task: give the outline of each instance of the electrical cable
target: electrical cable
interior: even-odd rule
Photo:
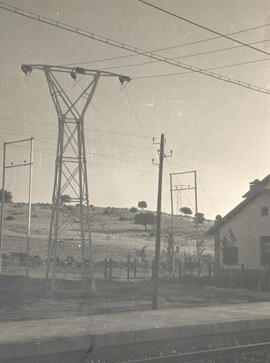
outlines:
[[[200,181],[198,181],[198,185],[199,185],[209,201],[211,206],[212,206],[212,209],[216,212],[214,213],[218,214],[217,209],[216,209],[212,200],[209,196],[209,195],[206,191],[206,189],[205,189]]]
[[[221,37],[237,43],[256,51],[260,52],[267,55],[270,55],[270,53],[259,48],[253,47],[253,46],[249,44],[236,39],[232,37],[202,25],[188,19],[184,17],[178,15],[165,9],[150,3],[144,0],[136,0],[138,1],[157,10],[165,13],[176,18],[200,28],[204,30],[206,30],[215,34]]]
[[[141,49],[112,39],[107,37],[101,36],[91,32],[66,24],[60,22],[55,20],[25,11],[16,7],[13,7],[1,2],[0,4],[0,8],[13,13],[29,18],[33,20],[53,26],[91,39],[102,43],[108,45],[131,52],[140,55],[153,59],[158,60],[163,63],[171,65],[180,68],[187,69],[195,73],[202,74],[208,77],[249,89],[257,92],[264,93],[270,95],[270,89],[265,88],[254,85],[228,77],[224,75],[208,71],[196,66],[192,66],[188,64],[179,61],[171,60],[166,57],[147,51]]]
[[[96,106],[91,101],[91,106],[95,111],[101,121],[103,125],[103,136],[104,136],[108,155],[112,154],[110,147],[108,138],[108,134],[107,125]]]
[[[151,52],[156,53],[157,52],[170,50],[184,47],[194,45],[200,44],[206,42],[207,42],[221,38],[221,36],[214,36],[216,37],[203,38],[205,39],[184,43],[177,45],[166,47],[151,50]],[[95,59],[95,60],[79,62],[75,63],[63,64],[63,66],[71,66],[89,64],[102,62],[115,60],[135,57],[139,56],[136,54],[129,54],[127,55],[119,56],[103,58]],[[250,31],[259,29],[265,27],[270,26],[270,23],[266,23],[268,24],[264,24],[244,29],[239,31],[228,33],[225,34],[227,35],[235,35]],[[269,41],[270,40],[263,40],[255,42],[251,43],[247,43],[251,45],[256,44],[257,44]],[[231,49],[241,47],[243,47],[243,45],[239,45],[234,47],[230,47]]]
[[[234,47],[230,47],[214,50],[207,51],[203,52],[190,54],[172,58],[169,58],[175,60],[179,59],[188,58],[195,56],[198,56],[216,53],[223,51],[229,50],[241,47],[242,46],[236,46]],[[254,63],[258,63],[270,60],[270,58],[259,58],[261,59],[247,61],[239,63],[237,63],[225,66],[216,66],[216,68],[208,68],[211,69],[221,69],[227,67],[250,64]],[[143,62],[125,65],[120,65],[108,67],[105,69],[109,69],[128,68],[135,67],[145,65],[156,63],[158,63],[158,61],[149,61],[147,62]],[[139,79],[136,77],[132,79]],[[270,39],[266,40],[270,42]],[[100,69],[103,70],[103,69],[104,68]]]
[[[91,155],[99,157],[107,158],[112,160],[116,160],[124,162],[132,163],[140,165],[145,165],[145,163],[141,163],[132,161],[132,159],[126,159],[115,156],[108,156],[104,154],[89,152],[86,153],[89,155]],[[195,155],[186,153],[182,150],[181,152],[184,157],[191,160],[197,160],[198,158],[204,161],[209,162],[209,161],[214,162],[219,166],[220,166],[220,161],[218,160],[211,159],[207,157],[203,157],[202,155]],[[228,165],[227,168],[228,168],[235,171],[237,170],[237,174],[241,173],[244,177],[249,175],[245,173],[247,169],[242,168],[242,170],[238,169],[240,167],[235,164],[228,164],[227,158],[225,161]],[[35,137],[35,141],[43,143],[56,147],[56,144],[39,138]],[[55,154],[51,152],[45,151],[43,152],[44,148],[42,149],[35,148],[35,150],[46,154],[49,155],[55,156]],[[143,160],[147,161],[149,159],[147,158],[134,158],[133,156],[133,159],[138,160]],[[18,147],[26,149],[26,147],[19,145],[14,145],[14,147]],[[185,144],[188,145],[194,146],[195,145],[189,144]],[[222,165],[224,165],[224,161],[222,161]],[[14,132],[11,134],[14,135]],[[210,149],[209,152],[211,153]]]
[[[145,138],[146,142],[149,146],[149,147],[152,152],[152,147],[149,145],[151,145],[149,140],[144,131],[144,129],[141,122],[139,117],[133,104],[131,101],[129,94],[125,87],[124,91],[128,100],[128,102],[132,110],[136,120],[139,125],[142,132],[143,137]]]
[[[226,65],[210,67],[208,68],[204,68],[204,70],[208,71],[213,70],[230,68],[232,67],[246,65],[268,61],[270,60],[270,58],[265,58],[257,60],[256,60],[230,64]],[[146,79],[154,78],[158,78],[183,75],[194,73],[191,71],[187,71],[189,72],[177,72],[164,74],[154,75],[142,76],[138,77],[134,77],[133,80]]]
[[[154,174],[154,172],[145,170],[146,169],[134,169],[123,167],[119,167],[111,165],[104,165],[97,162],[92,162],[91,160],[91,166],[92,164],[101,166],[106,167],[114,168],[124,170],[137,171],[135,172],[145,173]],[[35,150],[43,154],[52,155],[50,156],[55,156],[55,154],[41,149],[35,148]],[[107,156],[102,154],[92,153],[89,152],[88,155],[92,155],[106,157],[107,159]],[[110,159],[121,160],[125,161],[123,162],[129,162],[130,164],[130,160],[126,160],[118,158],[110,157]],[[23,148],[23,149],[27,149],[27,147],[19,145],[15,145],[14,143],[14,147]],[[135,164],[144,165],[146,164],[133,162]]]
[[[142,138],[148,137],[146,138],[152,139],[152,136],[139,134],[122,132],[123,131],[106,131],[108,134],[115,135],[135,137]],[[0,113],[1,118],[2,117],[5,117],[11,120],[18,120],[21,124],[21,120],[24,124],[30,122],[36,123],[35,122],[35,120],[28,119],[22,118],[15,116],[11,116],[6,114]],[[94,133],[104,133],[104,131],[103,130],[91,128],[91,129],[88,130]],[[45,137],[51,137],[55,138],[55,135],[51,134],[43,133],[38,133],[41,135]],[[95,107],[97,110],[96,106]],[[1,128],[2,130],[2,125]],[[31,131],[30,129],[29,132]],[[7,133],[9,132],[4,132]],[[9,133],[12,134],[14,133]]]
[[[170,163],[168,159],[168,158],[165,157],[165,159],[167,162],[169,166],[169,167],[174,174],[175,174],[175,170],[174,169]],[[185,191],[184,189],[183,191],[187,199],[189,204],[191,207],[192,210],[193,208],[193,206],[186,192]],[[176,174],[175,176],[179,184],[180,186],[181,184],[181,182],[179,178],[179,175]]]

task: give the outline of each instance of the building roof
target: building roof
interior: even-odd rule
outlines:
[[[270,197],[270,189],[264,189],[265,185],[269,183],[270,181],[270,174],[256,184],[256,188],[252,189],[242,196],[246,198],[234,208],[227,214],[213,225],[212,227],[207,230],[205,234],[208,235],[213,235],[224,223],[228,222],[231,218],[237,214],[244,208],[249,204],[258,196],[262,194],[269,195]]]
[[[257,181],[256,186],[253,192],[253,189],[251,189],[246,193],[243,195],[243,198],[246,198],[255,192],[261,190],[266,185],[270,182],[270,174],[268,174],[265,178],[260,181],[257,178],[253,183]]]

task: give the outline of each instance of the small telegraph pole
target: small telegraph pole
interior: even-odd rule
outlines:
[[[170,175],[170,184],[171,206],[171,226],[173,245],[174,243],[174,221],[173,192],[180,193],[178,192],[189,190],[193,190],[194,192],[195,207],[194,220],[195,228],[196,240],[196,244],[197,254],[199,257],[199,251],[198,230],[198,222],[197,218],[198,208],[198,201],[197,180],[197,172],[198,171],[195,170],[191,171],[187,171],[172,173]],[[191,174],[193,175],[194,185],[177,185],[173,186],[173,177],[178,176],[184,174]]]
[[[166,156],[164,153],[164,145],[165,141],[164,134],[161,134],[160,144],[159,157],[159,170],[158,187],[157,208],[156,231],[155,254],[153,274],[153,290],[152,305],[152,309],[155,310],[158,308],[158,292],[159,280],[160,258],[160,253],[161,231],[161,213],[162,191],[163,164],[164,158],[172,155],[172,150],[170,155]],[[158,144],[154,140],[153,138],[154,144]],[[154,165],[154,160],[152,160],[152,161]]]
[[[30,143],[29,162],[29,176],[28,195],[28,216],[27,231],[26,250],[26,277],[27,281],[29,277],[29,266],[30,246],[30,234],[31,220],[31,216],[32,196],[32,177],[33,157],[33,138],[30,138]]]
[[[173,200],[173,189],[172,178],[172,174],[170,174],[170,189],[171,207],[171,234],[172,252],[172,276],[175,277],[175,246],[174,229],[174,214],[173,209],[174,211]]]
[[[0,274],[2,274],[2,259],[3,237],[3,222],[4,218],[5,194],[5,177],[6,169],[22,167],[29,166],[29,176],[28,199],[28,221],[27,225],[26,248],[26,277],[28,280],[29,274],[29,257],[30,233],[31,211],[31,202],[32,180],[33,153],[33,137],[29,138],[15,141],[5,142],[3,146],[3,164],[2,185],[2,189],[1,212],[0,235]],[[6,147],[11,144],[23,143],[24,142],[30,142],[30,146],[29,163],[25,159],[23,163],[16,163],[18,164],[11,163],[11,165],[6,165]]]
[[[5,186],[5,161],[6,147],[6,143],[4,143],[3,146],[3,161],[2,180],[2,191],[1,210],[1,215],[0,234],[0,274],[2,274],[2,258],[3,240],[3,227],[4,213],[5,197],[4,199],[5,193],[4,194]]]

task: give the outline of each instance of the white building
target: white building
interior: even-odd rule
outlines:
[[[270,267],[270,174],[263,179],[260,181],[256,179],[250,185],[250,190],[243,196],[244,200],[226,215],[222,218],[217,218],[215,225],[208,230],[206,234],[214,236],[215,242],[215,259],[217,267],[223,269],[235,269],[262,270]]]

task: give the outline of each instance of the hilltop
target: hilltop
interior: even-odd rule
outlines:
[[[95,261],[102,261],[106,258],[111,258],[115,259],[124,258],[129,254],[133,254],[135,250],[139,250],[146,246],[146,254],[149,259],[153,258],[155,239],[155,226],[148,226],[147,230],[141,225],[136,225],[134,221],[134,216],[141,211],[135,213],[126,208],[121,208],[99,207],[91,206],[91,223],[92,235],[95,257]],[[20,253],[25,252],[25,240],[27,224],[27,204],[21,203],[8,203],[5,207],[3,253],[7,255],[15,252]],[[50,222],[51,210],[51,205],[39,203],[32,206],[31,230],[31,239],[30,254],[33,256],[40,256],[45,260],[47,252],[47,242]],[[175,216],[174,220],[175,232],[175,240],[188,249],[190,248],[195,249],[191,242],[195,240],[194,223],[193,217]],[[163,212],[162,217],[162,248],[166,250],[169,232],[171,228],[171,216]],[[70,242],[60,248],[62,257],[73,256],[76,260],[80,260],[80,251],[76,242]],[[69,213],[72,217],[71,223],[68,227],[70,231],[79,231],[79,214],[78,207],[74,206],[65,206],[66,213]],[[211,226],[212,221],[207,221],[200,226],[200,235]]]

